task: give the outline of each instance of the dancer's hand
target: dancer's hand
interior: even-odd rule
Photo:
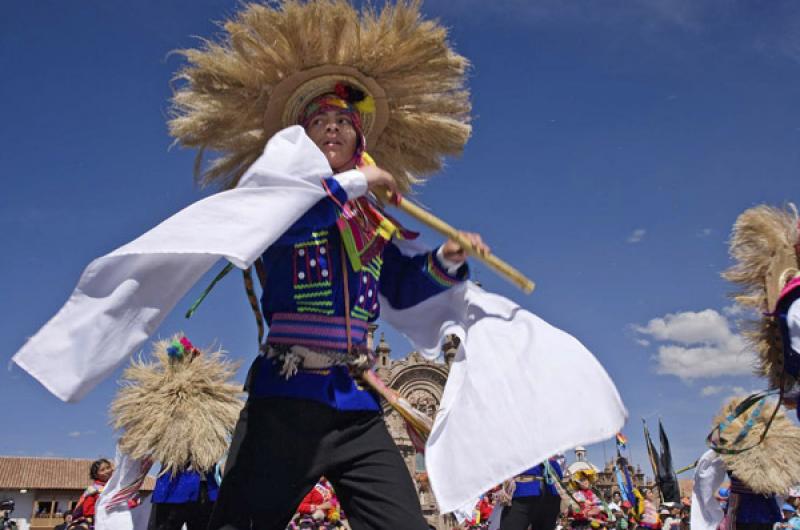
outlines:
[[[373,192],[384,192],[388,191],[395,195],[399,194],[397,183],[392,175],[388,172],[376,166],[367,166],[359,168],[359,171],[363,173],[366,178],[369,190]]]
[[[466,260],[467,254],[464,248],[456,241],[451,239],[446,242],[442,248],[443,257],[448,260],[455,263],[462,263]],[[460,235],[469,241],[475,248],[480,255],[484,256],[490,252],[490,247],[484,243],[480,234],[468,232],[460,232]]]

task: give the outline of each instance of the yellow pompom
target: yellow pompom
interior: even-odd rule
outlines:
[[[374,98],[371,96],[367,96],[361,101],[355,104],[356,109],[361,113],[373,113],[376,111],[375,102]]]

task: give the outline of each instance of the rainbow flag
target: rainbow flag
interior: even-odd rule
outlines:
[[[626,447],[627,442],[627,438],[620,432],[619,431],[616,435],[616,443],[618,447],[623,451]]]

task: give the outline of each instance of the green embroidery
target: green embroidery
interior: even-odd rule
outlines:
[[[326,289],[326,290],[310,292],[298,293],[294,293],[294,299],[298,301],[305,299],[319,297],[332,296],[332,289]]]
[[[353,307],[351,312],[351,316],[358,319],[366,321],[370,319],[373,315],[369,312],[359,307]]]
[[[330,316],[334,314],[334,309],[324,309],[313,307],[298,307],[297,311],[300,313],[315,313]]]
[[[303,301],[298,303],[298,306],[325,306],[330,307],[333,305],[333,301],[329,300],[320,300],[318,301]]]
[[[324,281],[322,282],[311,283],[299,284],[295,285],[295,289],[300,290],[327,288],[331,287],[331,281]]]
[[[299,248],[319,246],[329,243],[327,239],[322,239],[320,240],[313,240],[294,244],[294,248]]]

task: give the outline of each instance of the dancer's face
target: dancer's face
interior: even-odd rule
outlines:
[[[103,481],[108,481],[110,477],[113,472],[113,465],[106,463],[104,463],[99,466],[97,473],[98,480]]]
[[[329,110],[314,117],[307,125],[306,132],[313,142],[320,148],[334,171],[339,172],[350,169],[354,166],[354,156],[358,140],[358,134],[348,113],[341,112],[334,110]]]

